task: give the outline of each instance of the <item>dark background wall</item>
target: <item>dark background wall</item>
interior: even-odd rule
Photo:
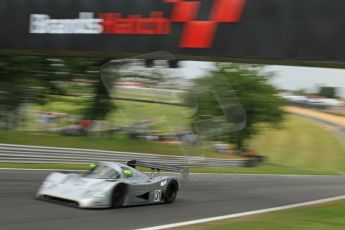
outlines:
[[[155,10],[164,11],[166,17],[170,17],[172,5],[160,0],[8,0],[0,0],[0,54],[9,53],[46,53],[57,53],[77,55],[77,54],[119,56],[124,56],[128,54],[140,54],[160,50],[167,51],[183,58],[215,60],[219,59],[240,60],[249,61],[262,60],[266,63],[296,63],[300,61],[308,64],[331,62],[341,65],[345,59],[345,0],[247,0],[239,23],[219,23],[214,42],[212,48],[202,49],[179,48],[179,43],[184,23],[173,23],[171,35],[125,35],[103,34],[29,34],[29,14],[47,14],[56,19],[77,18],[79,12],[92,12],[96,13],[111,12],[120,12],[126,15],[136,13],[148,17],[149,12]],[[201,0],[201,8],[197,18],[202,20],[208,18],[213,0]]]

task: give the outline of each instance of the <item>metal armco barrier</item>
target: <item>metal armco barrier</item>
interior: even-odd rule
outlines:
[[[108,151],[84,149],[66,148],[46,147],[36,146],[20,145],[0,144],[0,162],[17,163],[88,163],[100,161],[111,161],[124,163],[133,159],[165,164],[172,165],[177,165],[193,167],[214,167],[225,168],[246,166],[249,160],[242,159],[230,160],[210,158],[200,157],[175,156],[161,155],[142,153]]]

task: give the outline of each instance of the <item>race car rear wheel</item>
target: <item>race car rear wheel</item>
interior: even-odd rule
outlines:
[[[168,185],[164,195],[164,199],[166,203],[173,203],[175,201],[177,194],[178,188],[178,184],[176,180],[171,180],[173,181],[170,181]]]
[[[126,196],[127,190],[127,186],[124,184],[117,184],[113,190],[112,195],[112,208],[118,208],[122,206],[124,204]]]

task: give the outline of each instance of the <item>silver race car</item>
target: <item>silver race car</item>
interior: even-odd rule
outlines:
[[[118,208],[124,206],[160,203],[174,203],[178,191],[181,187],[182,181],[186,180],[188,176],[188,169],[184,168],[164,165],[134,160],[127,162],[127,165],[119,163],[106,162],[102,162],[92,165],[91,169],[84,174],[56,172],[49,174],[38,191],[36,196],[38,199],[51,200],[76,205],[81,208]],[[179,173],[179,176],[160,176],[159,170],[171,171]],[[148,168],[152,170],[151,177],[135,169],[136,166]]]

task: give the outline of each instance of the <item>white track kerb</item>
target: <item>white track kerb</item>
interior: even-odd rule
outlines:
[[[181,222],[171,224],[155,226],[151,227],[136,229],[139,230],[156,230],[173,228],[180,227],[188,225],[199,224],[207,222],[217,221],[221,220],[230,219],[260,214],[271,212],[284,210],[288,209],[295,208],[323,203],[324,203],[345,199],[345,195],[341,195],[343,196],[339,196],[328,198],[322,199],[306,202],[299,203],[288,205],[271,208],[251,211],[245,212],[226,215],[214,217],[207,218]]]

